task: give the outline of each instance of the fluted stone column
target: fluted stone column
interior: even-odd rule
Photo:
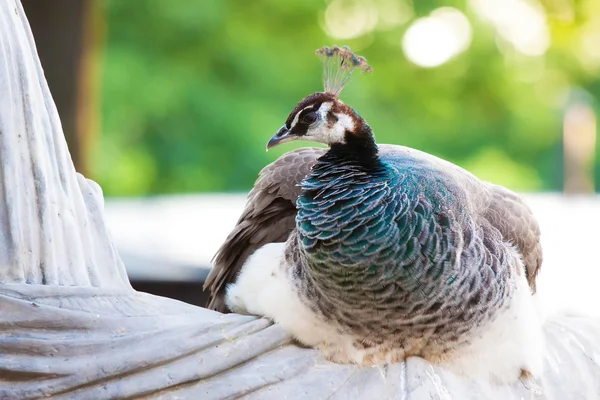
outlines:
[[[298,348],[283,330],[264,319],[218,313],[171,300],[133,291],[104,221],[102,192],[98,186],[75,172],[63,135],[57,112],[46,83],[26,18],[18,0],[0,0],[0,399],[54,398],[59,399],[226,399],[239,398],[270,399],[402,399],[406,400],[453,399],[600,399],[600,321],[577,317],[560,317],[546,323],[547,359],[541,394],[518,383],[510,387],[496,387],[466,380],[416,358],[384,368],[361,368],[327,362],[316,350]]]

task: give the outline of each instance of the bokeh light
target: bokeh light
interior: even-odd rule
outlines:
[[[527,56],[538,56],[544,54],[547,50],[550,44],[550,35],[546,20],[546,16],[542,7],[539,3],[531,0],[470,0],[469,3],[472,9],[483,19],[490,22],[494,27],[501,38],[511,44],[514,49]]]
[[[408,59],[415,64],[424,67],[436,67],[445,63],[455,56],[466,50],[471,42],[472,33],[470,23],[464,14],[455,8],[444,7],[434,10],[429,17],[417,19],[408,29],[403,38],[402,47]]]
[[[592,72],[597,72],[600,68],[600,15],[596,14],[588,21],[582,30],[580,39],[580,43],[578,47],[578,56],[585,68]]]

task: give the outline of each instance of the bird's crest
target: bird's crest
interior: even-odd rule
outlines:
[[[316,54],[322,58],[324,71],[323,70],[324,91],[336,96],[340,93],[348,82],[355,69],[360,69],[364,72],[371,72],[372,69],[364,57],[358,56],[351,51],[349,47],[345,46],[341,47],[337,46],[330,47],[324,47],[316,50]]]

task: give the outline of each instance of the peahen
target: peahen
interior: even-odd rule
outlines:
[[[539,227],[529,208],[516,194],[502,187],[484,182],[457,166],[423,152],[396,145],[377,145],[370,125],[356,112],[337,97],[355,69],[371,70],[364,58],[354,55],[347,46],[318,49],[325,66],[325,91],[309,95],[296,105],[281,129],[269,140],[267,148],[298,139],[327,144],[329,149],[303,148],[285,154],[262,170],[239,221],[215,256],[215,265],[204,286],[211,291],[210,309],[265,316],[280,324],[302,344],[320,349],[332,361],[365,365],[385,365],[416,355],[471,377],[498,383],[511,383],[522,377],[540,377],[543,363],[543,335],[533,296],[536,278],[542,262]]]

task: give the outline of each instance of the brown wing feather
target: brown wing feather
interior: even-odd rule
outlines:
[[[526,270],[527,278],[531,290],[535,293],[536,289],[536,278],[541,268],[543,257],[542,249],[540,239],[540,228],[531,210],[523,200],[517,195],[504,187],[495,185],[490,185],[492,197],[489,207],[485,216],[488,221],[499,230],[505,240],[508,240],[518,247],[522,255]]]
[[[313,148],[302,148],[297,150],[286,153],[261,171],[254,187],[249,194],[245,208],[236,225],[214,257],[214,265],[204,285],[204,290],[209,290],[210,294],[207,307],[222,312],[228,312],[225,302],[225,291],[228,284],[234,282],[247,258],[258,249],[266,244],[286,241],[291,231],[295,228],[296,202],[301,190],[297,185],[309,173],[317,158],[324,154],[325,149]]]

